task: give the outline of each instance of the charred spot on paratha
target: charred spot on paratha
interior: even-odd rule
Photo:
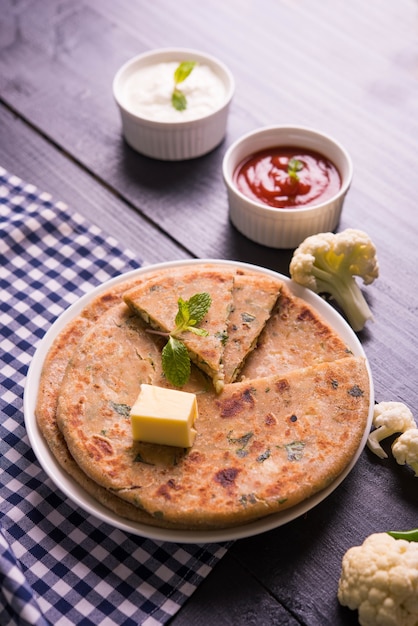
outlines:
[[[227,398],[221,399],[216,403],[219,408],[219,414],[221,418],[230,418],[236,416],[249,406],[254,406],[255,402],[253,395],[254,393],[253,387],[249,386]]]

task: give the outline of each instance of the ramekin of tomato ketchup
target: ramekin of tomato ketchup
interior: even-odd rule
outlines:
[[[223,176],[227,188],[230,220],[241,233],[260,244],[277,248],[292,248],[312,234],[334,230],[338,224],[346,194],[351,184],[353,167],[350,157],[342,145],[327,135],[309,128],[290,126],[275,126],[255,130],[238,139],[226,152],[223,162]]]
[[[317,152],[297,147],[282,146],[265,149],[247,157],[238,167],[234,174],[234,181],[237,187],[242,193],[250,198],[276,208],[285,208],[309,206],[323,202],[335,196],[341,187],[341,177],[337,168],[330,160]]]

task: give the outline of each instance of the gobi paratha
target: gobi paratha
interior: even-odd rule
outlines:
[[[200,415],[197,428],[201,427],[199,447],[188,451],[132,441],[128,408],[138,395],[140,380],[169,387],[161,371],[159,339],[146,334],[144,326],[121,301],[122,294],[151,280],[172,274],[169,270],[145,273],[134,284],[122,283],[101,298],[97,306],[89,305],[77,321],[72,323],[61,333],[45,362],[37,408],[37,419],[51,449],[64,468],[92,495],[122,517],[166,528],[215,528],[240,524],[289,507],[326,486],[343,470],[356,451],[367,421],[369,384],[366,367],[361,359],[354,359],[336,333],[321,320],[313,309],[281,285],[278,303],[265,326],[258,343],[248,341],[248,350],[241,353],[243,382],[226,385],[221,395],[217,395],[205,374],[193,366],[191,379],[184,389],[197,392]],[[265,389],[263,381],[276,385],[278,377],[290,381],[293,399],[307,406],[312,394],[300,381],[311,381],[329,378],[331,367],[335,367],[332,388],[341,390],[345,385],[355,406],[346,405],[347,413],[335,436],[344,438],[343,448],[333,445],[328,422],[317,422],[318,447],[310,449],[301,439],[274,444],[286,451],[288,466],[279,464],[268,448],[260,449],[269,442],[260,435],[256,438],[259,417],[269,407],[267,422],[277,420],[277,431],[284,432],[285,416],[270,404],[274,394],[264,393],[267,405],[255,400],[252,390]],[[269,468],[267,474],[254,472],[226,465],[227,459],[233,459],[233,448],[238,459],[256,460],[255,468]],[[250,488],[252,480],[265,489],[274,474],[281,493],[267,495]],[[319,383],[315,406],[323,410],[322,396],[342,400],[338,395],[329,396],[329,389]],[[210,491],[207,467],[218,462],[217,477],[214,492]],[[217,271],[225,275],[225,265],[202,265],[202,271]],[[318,470],[316,483],[307,475],[308,460]],[[65,438],[57,428],[57,399],[60,421]],[[293,334],[299,332],[298,351],[294,349]],[[249,415],[235,409],[241,405],[251,411]],[[228,319],[229,330],[235,311],[233,306]],[[319,365],[301,370],[312,362]],[[303,472],[296,479],[296,468]],[[321,360],[336,362],[321,365]],[[135,357],[130,353],[135,344]],[[203,475],[207,483],[199,483]],[[208,498],[201,503],[205,491]]]
[[[87,305],[80,315],[70,322],[57,337],[50,349],[44,362],[40,383],[36,407],[36,417],[39,428],[57,462],[85,491],[103,505],[118,515],[129,520],[154,526],[172,528],[173,525],[154,518],[139,508],[120,498],[91,479],[78,465],[70,453],[66,442],[58,427],[56,417],[57,405],[61,383],[66,368],[77,347],[78,343],[85,333],[99,318],[103,314],[113,306],[120,305],[121,301],[121,294],[130,286],[134,286],[141,279],[137,279],[132,285],[126,283],[114,287],[109,291],[105,292]]]
[[[255,349],[249,355],[242,369],[242,378],[252,379],[276,373],[288,371],[342,358],[351,354],[351,350],[332,328],[325,322],[315,310],[302,299],[292,294],[287,286],[283,285],[277,304],[266,324]]]
[[[220,394],[197,379],[189,382],[186,389],[196,391],[199,410],[196,441],[190,450],[133,442],[128,409],[137,398],[140,382],[149,382],[150,370],[137,355],[137,346],[117,328],[113,334],[109,325],[105,331],[87,333],[66,373],[60,394],[58,409],[58,422],[73,456],[81,468],[95,481],[159,519],[196,528],[224,527],[239,524],[291,507],[325,487],[339,475],[357,450],[367,421],[369,400],[367,371],[363,359],[352,357],[290,372],[284,376],[273,376],[227,385]]]
[[[232,297],[232,307],[228,319],[227,334],[222,359],[224,370],[224,377],[225,383],[235,382],[244,364],[247,357],[255,347],[259,336],[271,314],[283,287],[283,282],[275,278],[266,275],[237,272],[234,277]]]
[[[186,330],[181,334],[181,338],[189,353],[191,360],[212,378],[215,388],[220,390],[224,383],[223,359],[224,339],[227,334],[228,319],[232,306],[232,293],[234,281],[234,272],[228,269],[221,270],[214,268],[198,268],[190,267],[181,271],[173,272],[168,275],[151,279],[138,287],[126,292],[124,296],[125,301],[131,309],[153,328],[167,333],[174,329],[179,297],[186,301],[196,294],[205,292],[210,294],[212,303],[204,319],[200,323],[198,327],[208,332],[207,336],[198,336],[192,332]]]

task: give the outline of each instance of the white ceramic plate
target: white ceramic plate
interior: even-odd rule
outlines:
[[[91,496],[62,469],[50,450],[38,427],[35,415],[36,401],[43,362],[54,340],[66,325],[96,296],[113,285],[139,276],[151,270],[170,267],[211,262],[227,265],[241,266],[278,277],[287,283],[292,292],[314,307],[322,316],[340,335],[356,356],[366,357],[363,349],[356,335],[342,317],[324,300],[312,292],[296,284],[287,277],[259,267],[241,263],[208,259],[210,260],[179,261],[144,267],[119,276],[101,285],[72,305],[56,320],[44,337],[37,349],[28,371],[24,395],[24,411],[25,423],[29,439],[38,461],[52,481],[65,495],[86,512],[113,526],[130,533],[156,540],[183,543],[199,543],[222,542],[251,536],[274,529],[295,519],[320,503],[338,487],[355,465],[364,447],[371,427],[374,402],[374,392],[370,368],[366,359],[370,384],[370,401],[368,422],[360,446],[350,463],[335,481],[325,489],[296,506],[281,513],[274,514],[260,520],[237,527],[227,529],[194,531],[161,529],[124,519],[102,505]]]

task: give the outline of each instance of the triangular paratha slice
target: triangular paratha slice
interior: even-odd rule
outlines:
[[[335,330],[308,304],[302,299],[294,295],[287,286],[283,285],[276,307],[266,324],[264,329],[259,338],[257,346],[248,357],[241,373],[243,379],[252,379],[336,360],[350,355],[351,351]]]
[[[224,383],[224,377],[222,360],[224,347],[224,339],[227,334],[228,319],[232,306],[232,295],[234,272],[223,268],[213,268],[191,267],[172,272],[161,277],[153,278],[138,287],[128,291],[124,295],[124,299],[128,306],[148,324],[153,328],[165,332],[174,330],[179,298],[188,300],[197,293],[209,293],[212,303],[206,316],[199,324],[199,328],[204,329],[208,332],[207,336],[196,335],[189,331],[183,332],[180,337],[187,349],[191,360],[212,379],[215,389],[220,392]]]
[[[233,299],[233,307],[229,316],[227,336],[223,356],[225,383],[234,382],[243,366],[246,358],[254,348],[260,334],[269,318],[280,293],[283,283],[278,279],[262,274],[248,274],[238,270],[234,278]]]

